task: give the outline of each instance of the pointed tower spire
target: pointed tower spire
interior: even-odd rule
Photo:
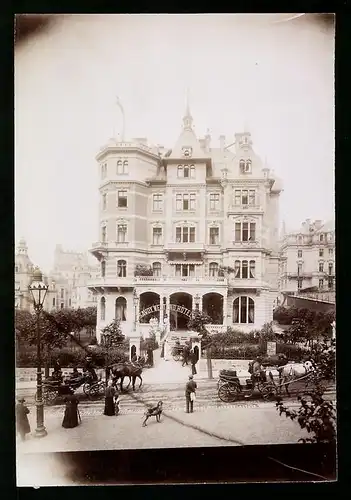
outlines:
[[[187,88],[186,97],[186,109],[185,114],[183,118],[183,126],[184,130],[191,130],[192,128],[193,119],[190,111],[189,98],[189,88]]]

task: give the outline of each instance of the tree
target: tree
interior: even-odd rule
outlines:
[[[199,311],[200,310],[196,310],[192,312],[192,315],[188,322],[187,326],[189,330],[192,330],[196,332],[201,335],[203,339],[209,336],[208,332],[205,326],[206,325],[211,323],[212,321],[211,317],[204,313]]]
[[[308,332],[308,327],[306,321],[303,319],[294,319],[291,324],[289,328],[284,332],[284,342],[289,343],[295,344],[300,341],[307,340],[309,335]]]
[[[149,266],[141,264],[137,264],[135,268],[134,275],[135,276],[153,276],[153,269]]]
[[[115,319],[108,325],[101,330],[102,336],[104,340],[103,343],[106,343],[107,337],[109,340],[108,342],[110,346],[116,347],[120,347],[124,344],[125,340],[125,336],[122,332],[121,328],[120,327],[120,321]]]
[[[277,398],[276,406],[280,415],[284,415],[294,421],[296,421],[302,429],[306,429],[312,436],[308,438],[302,438],[299,440],[303,442],[322,443],[335,443],[336,439],[336,411],[333,402],[325,400],[323,396],[325,389],[323,384],[326,380],[335,381],[335,341],[333,338],[331,342],[324,342],[316,345],[312,348],[311,355],[311,359],[315,368],[315,383],[314,387],[303,395],[298,397],[300,404],[299,410],[291,410],[283,405],[281,398]]]

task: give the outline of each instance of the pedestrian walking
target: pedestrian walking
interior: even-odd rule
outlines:
[[[192,371],[192,375],[196,375],[197,373],[196,367],[197,359],[195,352],[192,350],[191,349],[189,357],[190,359]]]
[[[186,403],[186,413],[189,413],[189,408],[191,413],[193,412],[193,407],[196,396],[197,383],[193,380],[193,375],[189,375],[189,380],[186,385],[185,391]]]
[[[116,395],[116,390],[114,386],[113,388],[113,381],[109,379],[108,384],[108,385],[105,392],[105,400],[104,415],[109,416],[113,416],[116,414],[115,411],[115,404],[114,400]]]
[[[65,428],[73,428],[79,425],[81,421],[79,412],[78,407],[79,402],[77,398],[74,394],[68,394],[65,399],[65,408],[64,417],[61,425]]]
[[[18,402],[16,405],[16,419],[17,431],[20,436],[22,441],[26,440],[25,439],[25,435],[31,432],[29,421],[27,416],[30,412],[27,406],[24,405],[25,400],[24,398],[20,398],[19,400],[18,398]]]
[[[189,355],[189,348],[186,344],[183,348],[183,359],[182,366],[188,365]]]

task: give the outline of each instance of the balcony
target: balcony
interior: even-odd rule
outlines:
[[[229,215],[247,213],[259,213],[263,211],[262,206],[259,204],[250,204],[240,205],[230,204],[228,207],[227,212]]]
[[[134,287],[134,277],[116,277],[110,278],[95,278],[87,281],[87,288],[101,288],[99,289],[109,288]]]
[[[168,251],[183,252],[204,252],[205,247],[204,243],[196,242],[169,242],[164,245],[164,250],[170,252]]]
[[[99,255],[105,255],[108,249],[108,242],[94,242],[90,251],[91,253],[98,258]]]
[[[153,276],[139,276],[134,278],[136,284],[143,284],[147,285],[154,284],[160,284],[165,285],[165,283],[178,284],[185,284],[183,283],[192,284],[209,284],[216,285],[214,284],[222,285],[226,285],[228,280],[224,277],[214,276],[166,276],[159,277]]]
[[[259,246],[259,241],[255,240],[256,241],[232,241],[232,246],[235,248],[258,248]]]
[[[230,276],[228,281],[230,287],[236,289],[253,289],[262,288],[263,285],[261,280],[259,280],[255,278],[242,279],[238,278],[231,277]]]

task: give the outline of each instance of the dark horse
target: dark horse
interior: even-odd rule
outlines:
[[[142,367],[137,364],[133,364],[129,362],[124,363],[119,363],[108,366],[106,370],[106,374],[107,380],[111,376],[113,381],[113,385],[117,385],[118,380],[121,379],[120,385],[121,393],[123,390],[123,382],[125,377],[129,377],[129,382],[126,388],[128,389],[132,380],[133,391],[135,390],[135,386],[136,378],[140,379],[139,389],[142,384],[142,379],[141,375],[142,371]]]

